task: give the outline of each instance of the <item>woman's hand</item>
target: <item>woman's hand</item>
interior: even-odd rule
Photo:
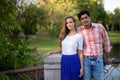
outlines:
[[[61,52],[61,48],[58,49],[53,51],[50,51],[42,56],[46,57],[52,54],[56,54]]]
[[[52,54],[51,50],[50,52],[47,53],[42,56],[45,57],[46,57]]]
[[[83,68],[80,69],[80,73],[79,77],[82,77],[83,75]]]

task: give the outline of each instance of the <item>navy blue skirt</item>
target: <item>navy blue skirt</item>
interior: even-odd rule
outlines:
[[[74,55],[62,55],[61,62],[61,80],[83,80],[83,78],[78,76],[81,74],[80,73],[80,66],[81,68],[80,64],[80,60],[78,55],[76,54]]]

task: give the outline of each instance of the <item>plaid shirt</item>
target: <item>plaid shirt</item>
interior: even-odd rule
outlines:
[[[92,23],[92,27],[90,29],[86,29],[84,28],[86,27],[82,26],[78,28],[78,32],[80,32],[83,36],[84,51],[84,55],[87,56],[99,56],[103,55],[102,42],[103,39],[104,41],[104,47],[106,52],[110,52],[111,48],[109,39],[106,31],[103,25],[95,23]]]

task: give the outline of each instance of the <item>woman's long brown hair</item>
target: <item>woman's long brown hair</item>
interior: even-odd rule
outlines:
[[[61,47],[61,43],[62,41],[70,31],[67,27],[67,22],[65,21],[69,18],[70,18],[74,21],[72,22],[75,22],[75,27],[76,25],[76,21],[73,16],[69,16],[65,18],[61,29],[59,35],[59,37],[58,38],[60,47]]]

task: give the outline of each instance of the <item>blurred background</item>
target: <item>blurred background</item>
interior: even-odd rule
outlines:
[[[111,53],[110,52],[110,57],[114,59],[119,58],[120,58],[120,5],[120,0],[69,0],[1,0],[0,3],[0,50],[1,48],[0,55],[0,71],[15,69],[40,65],[40,62],[38,64],[38,61],[42,62],[43,58],[43,54],[51,50],[55,50],[59,47],[57,37],[58,39],[58,35],[61,28],[62,22],[63,21],[65,17],[70,15],[74,16],[77,21],[77,27],[81,25],[79,21],[78,22],[77,14],[83,9],[87,9],[91,14],[92,22],[97,22],[103,24],[108,33],[112,47],[113,47]]]

